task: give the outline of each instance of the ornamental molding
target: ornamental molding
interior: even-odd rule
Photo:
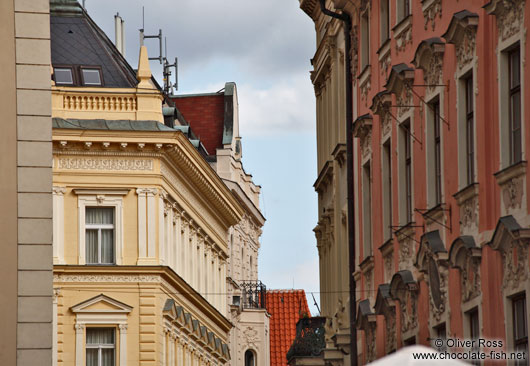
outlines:
[[[527,161],[522,161],[498,172],[494,174],[497,181],[500,187],[502,200],[504,207],[504,212],[509,213],[514,213],[514,211],[521,209],[523,205],[525,193],[526,169]]]
[[[424,29],[427,30],[429,23],[431,23],[431,27],[434,32],[436,24],[436,19],[437,17],[441,19],[442,13],[442,0],[422,0],[422,10],[424,18]]]
[[[443,59],[445,48],[445,44],[439,37],[435,37],[424,40],[418,45],[414,58],[413,63],[415,67],[423,70],[423,75],[424,81],[427,86],[427,91],[432,92],[437,86],[442,84]]]
[[[442,37],[445,38],[448,43],[453,43],[455,47],[457,62],[457,66],[458,70],[462,70],[470,64],[475,57],[476,41],[476,30],[478,26],[479,18],[478,14],[470,12],[465,9],[454,14],[446,32]]]
[[[350,58],[351,60],[351,71],[352,75],[357,75],[358,73],[358,61],[359,63],[358,56],[359,52],[358,51],[359,46],[358,45],[358,26],[356,25],[352,25],[351,34],[350,32],[351,42]],[[357,80],[353,77],[353,83],[355,84]]]
[[[258,331],[252,326],[247,326],[244,330],[243,332],[245,343],[248,347],[252,347],[256,350],[258,349],[258,345],[259,341]]]
[[[485,9],[488,14],[492,14],[496,16],[498,36],[503,42],[523,30],[524,26],[525,0],[491,0],[485,7]]]
[[[186,199],[191,207],[199,208],[200,207],[205,207],[204,203],[199,201],[195,194],[188,189],[187,185],[182,182],[182,179],[178,178],[170,169],[166,164],[161,164],[160,170],[162,175],[172,184],[176,191],[180,193],[182,197]],[[200,211],[203,217],[205,222],[212,227],[212,228],[220,238],[225,238],[226,232],[218,222],[218,218],[215,217],[208,212],[208,210],[202,209]],[[187,214],[183,211],[181,214],[183,216]]]
[[[444,314],[448,303],[448,253],[437,229],[426,233],[422,236],[418,253],[415,265],[421,272],[428,275],[424,277],[430,293],[429,300],[431,317],[438,323]]]
[[[398,272],[394,275],[390,284],[390,295],[393,299],[398,301],[399,303],[401,326],[401,332],[403,333],[410,332],[417,328],[418,324],[417,308],[418,302],[418,284],[414,279],[412,273],[408,270],[403,270]]]
[[[512,291],[518,289],[522,284],[526,282],[529,277],[529,270],[528,261],[530,234],[530,229],[522,228],[513,216],[509,215],[500,218],[497,225],[489,245],[495,250],[499,251],[501,255],[503,267],[503,276],[502,291]]]
[[[154,163],[152,159],[127,159],[111,158],[83,157],[70,158],[64,157],[59,157],[58,162],[58,169],[71,170],[91,170],[114,171],[153,171]]]
[[[460,273],[460,278],[462,302],[467,302],[481,295],[481,277],[480,266],[482,253],[481,248],[477,246],[473,237],[471,236],[461,236],[454,241],[449,252],[449,260],[451,267],[459,269]]]
[[[103,275],[81,274],[53,274],[53,282],[70,283],[89,283],[96,282],[94,283],[111,282],[124,282],[129,283],[133,282],[146,283],[161,283],[161,278],[157,275]]]
[[[373,119],[371,115],[366,114],[357,118],[354,122],[353,128],[353,132],[354,136],[360,139],[360,144],[363,158],[371,155],[372,128],[373,123]]]
[[[400,53],[406,49],[407,45],[412,43],[412,15],[403,20],[393,29],[394,33],[395,45],[396,53]]]

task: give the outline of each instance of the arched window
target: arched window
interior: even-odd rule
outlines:
[[[249,350],[248,349],[245,353],[245,366],[256,366],[255,359],[253,351]]]

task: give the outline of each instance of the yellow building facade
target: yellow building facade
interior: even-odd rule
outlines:
[[[230,361],[229,334],[232,324],[228,319],[227,288],[227,268],[230,228],[241,221],[245,210],[201,154],[201,144],[193,139],[187,126],[167,127],[161,108],[166,101],[152,78],[146,48],[141,47],[138,72],[133,71],[101,31],[75,1],[51,1],[53,85],[52,90],[53,143],[53,256],[54,263],[53,340],[53,364],[66,366],[153,365],[221,365]],[[85,53],[93,55],[91,38],[98,40],[103,54],[98,61],[77,62],[63,55],[60,48],[63,43],[78,46],[76,57]],[[87,40],[74,40],[79,32]]]

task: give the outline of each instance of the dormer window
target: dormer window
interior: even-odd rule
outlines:
[[[54,76],[56,84],[65,85],[73,85],[74,83],[73,75],[72,70],[71,68],[54,68]]]
[[[87,86],[101,86],[102,84],[101,74],[100,69],[94,68],[83,68],[85,67],[81,68],[81,73],[83,84]]]

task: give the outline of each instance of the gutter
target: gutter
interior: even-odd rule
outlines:
[[[347,205],[348,227],[348,245],[349,277],[350,307],[349,311],[350,317],[350,366],[357,366],[357,335],[355,323],[356,317],[356,283],[353,274],[355,270],[355,229],[354,206],[353,167],[353,105],[352,96],[353,92],[352,88],[351,59],[351,35],[352,23],[350,15],[345,12],[339,13],[328,10],[325,6],[325,0],[320,0],[320,8],[323,14],[342,21],[344,26],[345,50],[345,71],[346,93],[346,150],[347,159],[346,163],[347,175]]]

